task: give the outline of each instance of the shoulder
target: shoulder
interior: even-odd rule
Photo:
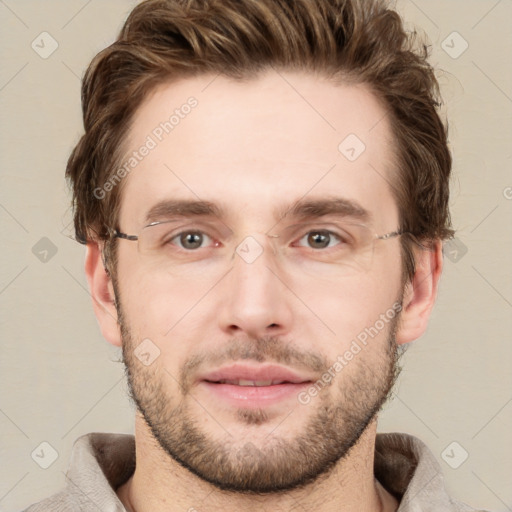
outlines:
[[[441,468],[436,458],[426,444],[419,439],[411,435],[402,433],[379,433],[376,438],[374,471],[376,477],[382,485],[401,502],[397,512],[489,512],[484,510],[477,510],[464,503],[455,500],[448,495],[445,485]]]
[[[73,510],[73,507],[77,504],[72,501],[72,499],[66,491],[62,491],[58,493],[37,503],[31,505],[22,512],[63,512]]]
[[[120,512],[125,510],[116,495],[116,489],[126,481],[133,473],[135,466],[135,444],[133,435],[106,433],[91,433],[80,437],[74,442],[69,466],[66,476],[66,486],[64,490],[44,500],[30,506],[23,512],[42,512],[46,511],[59,512],[74,510],[85,512],[98,512],[98,510],[108,510],[112,512]]]

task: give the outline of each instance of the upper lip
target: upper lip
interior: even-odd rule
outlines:
[[[237,363],[217,369],[201,375],[198,380],[203,381],[215,382],[244,380],[253,381],[270,381],[274,384],[285,382],[290,383],[301,383],[308,382],[312,380],[311,376],[302,375],[287,368],[279,365],[271,364],[259,364],[255,366]]]

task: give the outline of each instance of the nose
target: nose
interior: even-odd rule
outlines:
[[[276,253],[271,243],[272,239],[262,236],[248,236],[239,246],[233,256],[233,265],[232,269],[223,281],[220,299],[222,305],[219,312],[218,320],[223,331],[232,336],[241,332],[252,338],[256,338],[270,335],[275,336],[287,334],[291,330],[292,316],[291,301],[293,296],[287,286],[285,277],[281,271]]]

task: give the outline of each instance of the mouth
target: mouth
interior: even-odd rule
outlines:
[[[257,380],[237,379],[233,380],[224,379],[217,381],[211,381],[207,380],[205,381],[214,384],[227,384],[239,386],[254,386],[258,387],[267,386],[271,386],[283,384],[294,384],[294,382],[283,380]]]
[[[225,405],[246,408],[262,408],[296,399],[299,392],[313,382],[313,376],[294,372],[288,368],[277,365],[262,365],[254,366],[243,364],[234,364],[203,375],[198,379],[198,388],[218,400]]]

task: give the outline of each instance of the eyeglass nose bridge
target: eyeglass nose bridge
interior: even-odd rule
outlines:
[[[279,252],[279,250],[274,242],[275,239],[280,238],[280,235],[276,234],[272,234],[264,233],[265,237],[271,238],[270,243],[263,245],[258,239],[259,237],[255,233],[246,235],[244,239],[237,245],[233,253],[233,259],[238,254],[239,257],[247,263],[252,263],[258,259],[265,250],[267,250],[269,244],[275,257]]]
[[[275,256],[276,255],[278,254],[278,251],[274,242],[274,239],[279,238],[280,238],[280,235],[278,234],[269,234],[267,233],[266,235],[267,237],[272,239],[270,244],[273,250]]]

